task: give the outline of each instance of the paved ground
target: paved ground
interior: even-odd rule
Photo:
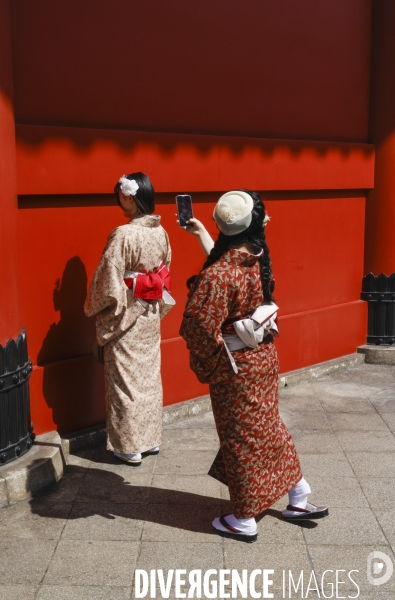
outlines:
[[[288,580],[290,570],[295,582],[304,571],[304,594],[292,592],[291,598],[323,598],[322,591],[305,593],[313,568],[320,587],[322,574],[326,569],[324,594],[329,598],[338,569],[339,584],[332,597],[358,597],[364,600],[392,600],[395,596],[395,573],[385,585],[377,586],[368,583],[366,573],[367,557],[371,551],[383,551],[395,562],[395,367],[361,365],[346,371],[282,390],[280,404],[282,415],[292,433],[301,458],[305,476],[313,490],[311,501],[330,505],[330,516],[322,521],[306,523],[304,527],[282,521],[280,511],[286,504],[285,497],[260,519],[258,543],[246,545],[212,535],[210,523],[213,517],[229,510],[226,488],[205,475],[217,450],[217,439],[211,413],[167,426],[160,456],[146,458],[141,468],[134,469],[117,462],[101,447],[72,455],[64,479],[50,491],[34,501],[22,503],[0,511],[0,600],[129,600],[136,596],[133,588],[134,570],[169,569],[236,569],[242,576],[242,569],[274,569],[272,590],[275,598],[290,597],[287,583],[284,594],[282,587],[283,569]],[[347,574],[352,569],[360,571],[351,575],[360,588],[360,593]],[[172,585],[169,598],[176,597]],[[384,565],[376,578],[387,570]],[[258,578],[257,591],[263,591]]]

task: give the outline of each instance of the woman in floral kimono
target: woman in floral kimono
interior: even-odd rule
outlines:
[[[233,514],[220,516],[213,521],[214,531],[220,535],[252,543],[258,538],[255,518],[289,491],[289,505],[283,513],[284,518],[292,520],[319,518],[328,515],[328,509],[307,503],[310,487],[303,477],[298,457],[291,437],[280,417],[278,407],[278,359],[273,339],[277,332],[276,309],[272,299],[273,283],[270,257],[265,236],[265,226],[268,218],[259,195],[255,192],[236,190],[223,195],[219,200],[214,211],[214,217],[220,232],[215,244],[203,225],[195,219],[191,219],[187,230],[198,237],[207,259],[199,275],[188,280],[190,290],[180,332],[190,351],[191,367],[201,382],[209,384],[213,411],[220,442],[220,450],[210,471],[212,476],[228,485],[233,510]]]
[[[170,309],[174,302],[168,292],[170,288],[169,268],[171,256],[168,235],[160,224],[160,217],[152,214],[155,208],[153,185],[144,173],[138,172],[121,177],[114,190],[119,205],[130,222],[113,230],[108,239],[98,267],[90,284],[84,308],[87,316],[96,315],[97,342],[104,356],[105,390],[107,414],[107,449],[114,451],[115,456],[133,466],[140,466],[143,454],[158,454],[161,441],[162,419],[162,387],[160,371],[160,320]]]

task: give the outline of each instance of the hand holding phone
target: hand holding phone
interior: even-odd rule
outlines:
[[[178,214],[178,219],[181,227],[188,227],[188,221],[193,218],[192,201],[191,196],[187,194],[181,194],[176,196],[176,202]]]

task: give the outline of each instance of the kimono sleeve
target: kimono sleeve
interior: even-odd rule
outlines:
[[[124,294],[122,287],[122,283],[124,287],[123,276],[121,281],[119,270],[107,257],[103,256],[91,282],[88,291],[84,307],[85,314],[89,317],[96,315],[111,306],[116,313],[117,309],[122,302]]]
[[[129,328],[145,310],[132,296],[124,282],[123,277],[127,260],[127,254],[131,254],[121,230],[117,229],[110,234],[100,262],[97,268],[89,287],[84,307],[86,316],[96,316],[96,328],[98,345],[103,345],[119,336]]]
[[[193,290],[189,296],[186,306],[180,331],[180,335],[185,339],[191,354],[191,367],[201,383],[216,382],[219,371],[233,372],[224,345],[221,328],[230,311],[231,301],[231,295],[226,283],[215,277],[206,269],[200,276]]]
[[[172,256],[172,253],[169,239],[168,235],[166,231],[164,231],[166,239],[167,245],[166,249],[166,253],[165,257],[163,261],[168,269],[170,269],[170,265]]]

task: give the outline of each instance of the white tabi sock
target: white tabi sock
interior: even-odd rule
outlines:
[[[138,461],[142,459],[141,453],[129,453],[131,454],[124,453],[120,453],[116,451],[115,450],[114,454],[117,458],[124,457],[129,460],[131,460]]]
[[[255,534],[257,531],[257,526],[255,518],[250,518],[238,519],[232,514],[224,516],[226,522],[232,527],[236,528],[240,533],[247,534]],[[212,523],[215,528],[220,530],[229,531],[223,527],[218,518],[216,518]]]
[[[288,492],[289,500],[289,504],[296,507],[304,509],[306,508],[308,495],[311,493],[310,487],[306,480],[302,476],[302,479]]]

